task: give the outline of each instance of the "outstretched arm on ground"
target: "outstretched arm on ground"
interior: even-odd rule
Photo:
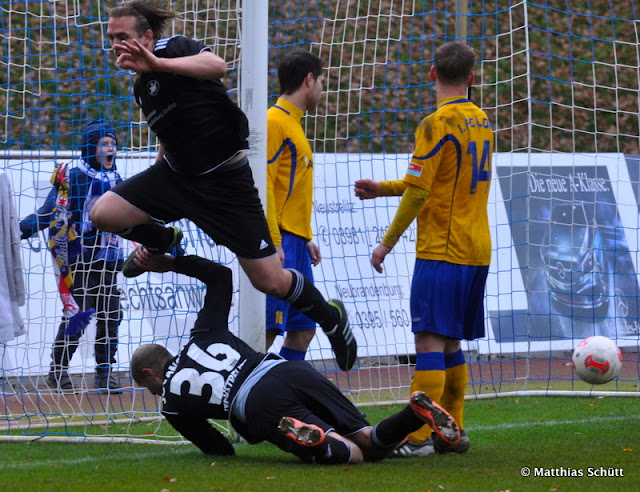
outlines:
[[[211,455],[234,455],[235,453],[233,446],[223,434],[212,427],[210,423],[205,419],[199,420],[193,420],[193,418],[184,418],[177,415],[162,412],[169,423],[184,437],[190,441],[206,454]]]

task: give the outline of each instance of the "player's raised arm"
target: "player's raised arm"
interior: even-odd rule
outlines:
[[[155,72],[169,72],[199,79],[220,79],[225,75],[227,68],[224,60],[207,49],[195,55],[173,58],[161,58],[154,55],[152,51],[135,39],[131,39],[112,45],[118,54],[117,63],[120,68],[132,70],[138,73]]]

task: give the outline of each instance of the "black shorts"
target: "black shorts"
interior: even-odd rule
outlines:
[[[264,258],[273,255],[275,251],[257,189],[255,188],[250,166],[246,158],[243,160],[204,175],[192,176],[181,175],[172,170],[164,160],[160,160],[147,169],[117,185],[112,190],[132,205],[148,214],[155,220],[165,223],[173,222],[182,219],[189,219],[219,245],[224,245],[239,257],[250,259]]]
[[[334,430],[342,436],[348,436],[371,426],[353,404],[327,379],[313,368],[307,361],[288,361],[278,365],[265,374],[251,390],[247,399],[245,409],[247,424],[239,424],[232,419],[232,423],[238,432],[250,443],[265,441],[271,442],[285,451],[298,455],[301,450],[292,440],[284,436],[278,429],[278,424],[282,416],[293,417],[303,422],[316,425],[325,431]]]

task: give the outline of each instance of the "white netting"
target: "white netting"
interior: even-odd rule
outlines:
[[[324,101],[303,121],[315,152],[316,173],[313,226],[324,260],[314,273],[321,292],[345,301],[360,346],[361,360],[349,374],[335,372],[326,338],[317,335],[308,357],[359,404],[404,399],[410,382],[414,350],[408,303],[416,235],[412,227],[385,262],[385,276],[374,273],[368,257],[394,216],[398,199],[356,202],[351,189],[356,178],[395,179],[403,176],[413,144],[412,135],[421,119],[435,108],[435,94],[428,74],[435,48],[446,40],[463,39],[475,49],[479,61],[470,98],[487,112],[497,136],[490,210],[494,251],[487,289],[487,338],[464,346],[471,367],[470,392],[477,396],[516,391],[589,390],[572,373],[569,352],[587,334],[606,334],[623,346],[627,357],[621,378],[602,389],[637,394],[639,321],[637,272],[639,209],[638,35],[634,2],[591,1],[584,7],[569,6],[566,2],[473,2],[464,17],[456,14],[456,2],[396,1],[271,2],[269,9],[269,104],[277,97],[275,66],[282,55],[294,49],[308,49],[322,57],[327,68]],[[4,154],[0,167],[11,179],[20,218],[35,211],[47,194],[52,166],[75,155],[87,121],[96,118],[111,120],[120,140],[119,169],[126,178],[148,165],[157,146],[131,96],[133,76],[116,70],[105,38],[106,2],[84,0],[34,3],[7,2],[0,6],[0,97]],[[200,286],[183,278],[150,275],[121,284],[123,296],[117,367],[125,392],[109,396],[93,392],[93,332],[89,329],[72,361],[71,371],[79,391],[74,395],[56,395],[43,384],[49,368],[51,346],[59,321],[60,305],[43,234],[22,242],[28,292],[24,318],[29,333],[2,344],[0,431],[46,424],[52,433],[91,435],[94,423],[156,415],[158,402],[133,387],[127,373],[129,356],[142,341],[164,340],[173,351],[180,347],[203,298]],[[228,87],[232,98],[238,99],[241,56],[241,3],[230,1],[177,1],[170,4],[184,15],[172,29],[204,41],[229,63]],[[187,250],[234,265],[234,255],[212,243],[188,222],[182,222]],[[138,430],[113,431],[107,426],[106,434],[127,438]],[[232,328],[236,326],[239,306],[233,305]],[[84,426],[70,431],[65,425],[74,421]]]

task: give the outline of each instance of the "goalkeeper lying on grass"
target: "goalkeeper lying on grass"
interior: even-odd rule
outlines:
[[[288,361],[275,354],[258,353],[230,332],[227,325],[232,295],[232,274],[229,268],[197,256],[172,257],[167,255],[152,255],[140,248],[136,261],[147,270],[159,272],[173,271],[197,278],[207,285],[205,301],[192,330],[189,341],[177,356],[173,356],[163,346],[156,344],[141,345],[131,358],[131,373],[136,382],[156,395],[162,395],[162,413],[173,427],[207,454],[232,455],[234,450],[230,442],[208,423],[207,419],[227,419],[238,433],[251,444],[267,441],[307,462],[326,463],[355,463],[378,460],[388,456],[397,445],[426,422],[447,442],[456,443],[460,438],[460,432],[452,417],[422,392],[415,392],[404,409],[372,427],[350,401],[329,381],[305,361]]]

